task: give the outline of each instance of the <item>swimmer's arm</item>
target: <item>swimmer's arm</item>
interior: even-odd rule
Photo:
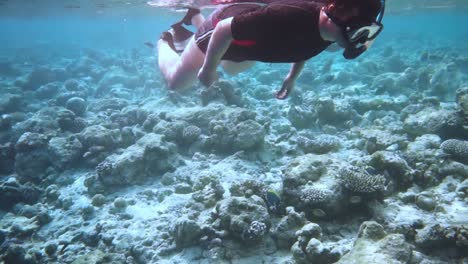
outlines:
[[[231,28],[232,17],[223,20],[218,23],[215,28],[211,37],[207,50],[203,65],[198,75],[199,80],[205,85],[208,86],[212,84],[216,79],[216,70],[223,56],[229,47],[233,39]]]
[[[288,74],[284,80],[281,88],[276,94],[276,98],[279,99],[286,99],[290,93],[294,88],[295,82],[304,67],[305,63],[305,61],[300,61],[302,62],[297,62],[292,64],[290,70]]]
[[[304,67],[305,63],[305,61],[300,61],[302,62],[297,62],[292,64],[289,72],[285,79],[285,81],[294,82],[296,82],[295,81],[301,72]]]

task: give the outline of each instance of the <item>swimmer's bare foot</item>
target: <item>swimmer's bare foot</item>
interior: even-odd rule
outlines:
[[[198,14],[200,14],[200,9],[189,7],[187,12],[183,19],[180,21],[186,25],[192,25],[192,18]]]
[[[280,90],[275,95],[277,99],[282,100],[286,99],[289,95],[292,90],[293,90],[294,84],[293,82],[288,81],[284,81],[282,86]]]

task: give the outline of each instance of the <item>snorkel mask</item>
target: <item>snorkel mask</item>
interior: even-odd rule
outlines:
[[[381,22],[384,14],[385,8],[385,0],[381,0],[381,8],[379,13],[375,21],[370,24],[363,24],[350,26],[339,22],[339,20],[332,15],[326,11],[326,15],[337,25],[341,28],[342,34],[344,39],[345,49],[343,53],[344,58],[348,59],[352,59],[356,58],[366,51],[371,42],[378,36],[383,29],[383,25]]]

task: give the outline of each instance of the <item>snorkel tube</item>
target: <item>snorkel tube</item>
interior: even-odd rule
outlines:
[[[327,16],[337,25],[339,26],[342,32],[343,40],[342,40],[344,48],[343,57],[346,59],[354,59],[358,57],[367,50],[369,42],[370,41],[376,38],[378,34],[382,31],[383,25],[381,22],[383,18],[385,9],[385,0],[381,0],[381,10],[377,16],[376,21],[369,26],[365,26],[354,30],[348,25],[341,23],[332,15],[327,12]],[[375,28],[375,31],[371,33],[371,28]]]

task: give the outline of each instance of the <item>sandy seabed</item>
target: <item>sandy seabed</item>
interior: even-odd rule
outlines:
[[[2,57],[0,64],[0,174],[0,262],[9,263],[352,263],[464,263],[468,250],[467,168],[468,56],[466,45],[433,41],[421,42],[407,36],[377,46],[356,61],[344,61],[339,53],[324,54],[308,62],[289,100],[279,101],[273,96],[288,70],[288,65],[259,64],[236,77],[224,76],[209,88],[198,86],[179,92],[167,91],[159,72],[154,69],[156,58],[147,50],[122,51],[81,49],[80,56],[57,54],[42,46],[42,52],[29,50]]]

